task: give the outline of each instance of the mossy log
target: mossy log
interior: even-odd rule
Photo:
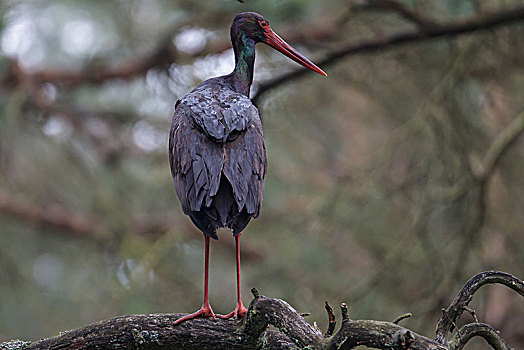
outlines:
[[[349,349],[358,344],[391,349],[402,349],[401,343],[407,339],[412,341],[410,349],[448,349],[434,341],[416,334],[393,323],[376,321],[345,321],[339,331],[332,337],[324,338],[321,331],[312,326],[286,302],[258,295],[251,302],[247,316],[240,320],[205,319],[201,318],[188,321],[175,326],[172,324],[183,314],[158,314],[121,316],[97,322],[78,329],[63,333],[55,337],[25,344],[25,349],[189,349],[343,349]],[[269,325],[273,325],[276,329],[268,330]]]
[[[510,349],[499,334],[489,325],[481,323],[470,323],[460,329],[447,342],[447,336],[458,317],[465,311],[472,296],[482,285],[490,283],[503,284],[524,296],[524,282],[511,275],[502,272],[490,271],[476,275],[468,281],[455,300],[445,312],[438,324],[436,340],[430,339],[392,322],[368,320],[351,320],[348,315],[346,303],[341,305],[342,322],[339,330],[335,333],[335,319],[331,307],[326,307],[330,321],[329,329],[324,336],[319,329],[311,325],[285,301],[262,296],[253,288],[254,298],[250,304],[247,315],[239,320],[232,319],[228,320],[200,318],[189,320],[175,326],[174,322],[184,314],[158,314],[121,316],[97,322],[50,338],[32,342],[14,341],[0,344],[0,350],[37,349],[206,349],[260,349],[320,349],[324,350],[351,349],[360,345],[379,349],[420,350],[460,350],[473,336],[481,336],[495,349]]]

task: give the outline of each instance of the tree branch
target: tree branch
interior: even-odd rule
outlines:
[[[363,320],[355,321],[345,321],[335,336],[324,339],[321,333],[307,322],[288,304],[281,300],[257,296],[251,303],[246,318],[239,320],[229,320],[193,319],[174,327],[173,322],[183,314],[160,314],[120,316],[94,323],[78,329],[62,333],[56,337],[40,340],[32,343],[20,342],[28,350],[59,349],[109,349],[118,347],[125,348],[156,349],[280,349],[284,348],[297,349],[301,348],[322,349],[349,349],[357,345],[371,346],[383,349],[405,349],[420,350],[424,349],[447,350],[446,347],[404,328],[389,322]],[[266,329],[269,325],[276,327],[279,331]],[[0,350],[7,346],[0,343]]]
[[[254,293],[256,295],[254,300],[250,304],[245,326],[244,333],[251,344],[254,344],[266,329],[268,325],[274,326],[295,344],[302,348],[312,344],[318,344],[323,339],[321,332],[313,327],[288,304],[284,300],[270,298]]]
[[[463,348],[470,339],[476,336],[479,336],[485,339],[494,349],[499,350],[511,350],[511,349],[500,335],[494,328],[487,324],[483,323],[471,323],[462,327],[452,339],[448,342],[450,350],[459,350]]]
[[[365,320],[357,320],[355,321],[347,321],[343,323],[340,329],[329,341],[326,349],[333,350],[353,349],[354,347],[362,345],[367,347],[383,349],[437,350],[447,350],[448,348],[432,340],[405,328],[390,322]]]
[[[342,58],[359,53],[366,53],[378,51],[405,44],[421,42],[447,36],[456,36],[480,30],[486,30],[524,20],[524,5],[510,10],[503,11],[486,16],[473,18],[466,21],[459,21],[442,24],[435,24],[423,30],[413,30],[383,38],[358,42],[336,51],[331,52],[323,59],[318,61],[318,65],[325,68],[333,64]],[[273,88],[284,83],[301,77],[310,71],[305,68],[297,68],[297,69],[261,84],[252,99],[256,103],[264,93]]]
[[[503,130],[499,133],[491,144],[487,151],[481,164],[479,164],[477,168],[472,167],[472,171],[475,178],[479,181],[485,181],[490,177],[499,161],[502,157],[507,149],[513,144],[524,131],[524,110]]]
[[[170,35],[161,41],[155,50],[148,54],[142,57],[118,64],[116,67],[110,67],[105,65],[89,66],[81,70],[71,71],[52,69],[46,69],[29,74],[24,72],[19,66],[17,61],[13,60],[11,66],[11,74],[2,80],[15,81],[22,81],[26,79],[30,80],[38,84],[45,82],[51,82],[55,84],[76,85],[84,83],[91,83],[98,84],[110,79],[118,78],[126,80],[145,73],[151,68],[175,61],[179,54],[173,44]]]
[[[243,349],[317,349],[330,350],[351,349],[360,345],[381,349],[416,350],[460,350],[473,336],[481,336],[496,349],[509,350],[505,342],[491,326],[485,324],[477,323],[466,325],[446,344],[425,337],[391,322],[367,320],[350,320],[347,315],[347,305],[341,304],[342,326],[334,336],[324,337],[318,328],[313,327],[285,301],[264,297],[253,288],[254,298],[249,307],[247,315],[241,320],[217,320],[197,318],[175,326],[173,322],[184,314],[125,315],[101,321],[70,331],[62,333],[58,336],[29,343],[20,341],[16,341],[0,344],[0,349],[27,349],[31,350],[50,349],[102,349],[125,348],[156,349]],[[509,286],[520,294],[524,296],[524,286],[521,281],[510,275],[502,272],[491,271],[479,274],[472,278],[462,290],[457,301],[452,304],[448,310],[462,310],[473,293],[482,285],[488,283],[501,283]],[[446,313],[452,317],[452,311]],[[267,329],[270,325],[275,329]]]
[[[127,80],[146,73],[149,69],[170,64],[183,57],[201,57],[212,54],[218,54],[232,47],[229,36],[225,36],[210,43],[200,51],[190,55],[179,52],[172,41],[173,32],[169,32],[150,53],[145,54],[138,58],[121,62],[113,67],[103,65],[87,66],[79,70],[44,69],[33,73],[27,73],[21,69],[17,60],[10,60],[10,68],[4,76],[0,78],[0,84],[11,87],[21,82],[30,82],[34,85],[39,85],[46,82],[71,86],[76,86],[85,83],[99,84],[111,79],[120,79]],[[336,25],[330,21],[320,21],[309,25],[305,28],[289,27],[283,29],[283,36],[290,42],[299,43],[313,40],[320,41],[331,41],[340,34]]]
[[[196,319],[185,322],[177,326],[172,323],[183,314],[161,314],[120,316],[94,323],[75,330],[63,333],[55,337],[34,342],[24,348],[29,350],[66,348],[71,350],[76,349],[106,349],[119,347],[126,348],[152,349],[156,348],[173,349],[281,349],[283,344],[287,344],[286,348],[302,348],[310,344],[317,344],[322,340],[322,335],[310,325],[288,304],[281,300],[257,296],[251,303],[246,317],[240,320],[202,319]],[[266,331],[269,324],[279,329],[279,331]]]
[[[94,231],[93,222],[100,222],[94,221],[82,214],[72,212],[59,205],[51,205],[45,208],[33,204],[28,201],[13,196],[7,192],[0,189],[0,213],[5,213],[21,219],[34,225],[40,226],[51,227],[66,231],[70,233],[74,236],[80,237],[85,236]]]
[[[421,29],[428,28],[436,25],[433,21],[418,13],[412,10],[407,6],[401,2],[394,0],[368,0],[367,2],[353,6],[353,10],[359,11],[366,10],[378,10],[395,12],[405,19],[417,25]]]
[[[504,272],[494,271],[486,271],[478,274],[471,278],[462,289],[456,298],[448,308],[444,312],[440,320],[438,321],[436,333],[436,341],[441,344],[445,343],[447,333],[453,331],[454,326],[472,299],[474,293],[481,287],[486,284],[502,284],[512,289],[522,296],[524,296],[524,282],[512,275]]]
[[[325,304],[325,308],[327,312],[328,316],[328,328],[323,336],[328,337],[332,336],[336,326],[336,319],[333,310],[326,300]]]
[[[79,211],[72,210],[57,203],[48,203],[45,205],[38,205],[18,196],[12,194],[4,189],[0,188],[0,215],[9,215],[21,221],[37,227],[51,228],[67,235],[80,238],[90,237],[94,237],[96,232],[101,232],[108,229],[104,226],[105,218],[100,216],[92,216]],[[130,225],[124,229],[134,234],[148,236],[153,236],[166,233],[174,226],[175,222],[167,218],[167,215],[149,215],[144,218],[132,218]],[[255,261],[263,258],[264,253],[245,242],[242,251],[242,259]],[[235,251],[235,246],[233,240],[226,240],[224,245],[228,250]],[[189,237],[197,237],[192,233],[197,231],[180,230]]]

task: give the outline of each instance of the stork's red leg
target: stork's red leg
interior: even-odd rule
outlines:
[[[209,303],[208,285],[209,277],[209,255],[210,237],[204,234],[205,240],[205,256],[204,279],[204,301],[202,306],[199,310],[194,313],[185,316],[175,321],[174,326],[184,321],[198,317],[210,317],[215,319],[215,315]]]
[[[237,290],[237,305],[235,309],[230,313],[226,315],[216,315],[220,318],[227,319],[232,317],[241,318],[247,313],[247,309],[243,306],[241,296],[240,270],[240,250],[239,239],[241,234],[235,235],[236,248],[236,268]]]

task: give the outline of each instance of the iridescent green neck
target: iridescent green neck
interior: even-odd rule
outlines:
[[[235,68],[231,75],[234,89],[239,92],[249,96],[250,87],[253,80],[253,76],[255,56],[255,42],[246,36],[242,30],[232,41],[235,57]]]

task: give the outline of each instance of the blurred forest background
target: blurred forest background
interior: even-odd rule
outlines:
[[[200,306],[202,296],[203,238],[181,210],[168,167],[167,139],[175,101],[205,79],[230,72],[234,66],[228,31],[235,13],[252,10],[263,14],[277,33],[328,73],[327,79],[310,72],[287,82],[265,85],[270,80],[301,70],[297,64],[263,45],[258,45],[253,92],[263,120],[269,163],[261,218],[252,221],[242,236],[244,302],[249,303],[251,286],[270,297],[283,298],[324,328],[327,323],[323,302],[349,304],[351,318],[391,320],[408,311],[415,315],[402,324],[431,338],[442,307],[447,307],[463,284],[475,273],[492,268],[524,277],[524,136],[524,31],[523,18],[491,28],[356,52],[344,52],[363,43],[380,41],[402,33],[421,33],[499,14],[522,12],[523,1],[437,0],[370,1],[246,0],[242,3],[233,0],[33,1],[2,0],[0,11],[0,339],[34,340],[113,316],[131,313],[192,312]],[[524,302],[503,286],[484,287],[471,304],[479,319],[496,327],[513,348],[524,348]],[[234,239],[224,230],[218,242],[212,242],[210,296],[214,312],[227,313],[235,306]],[[489,345],[479,340],[467,349],[487,349]]]

